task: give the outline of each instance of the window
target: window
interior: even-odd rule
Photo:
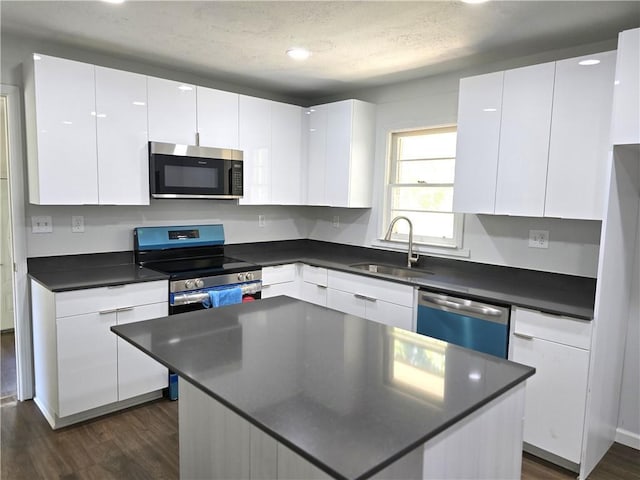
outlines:
[[[391,152],[388,171],[384,215],[383,236],[392,219],[398,216],[406,216],[413,222],[413,242],[440,247],[461,247],[462,214],[452,214],[453,189],[455,166],[456,140],[456,126],[450,126],[393,133],[391,137]],[[409,230],[407,222],[398,221],[390,239],[394,241],[407,242]]]

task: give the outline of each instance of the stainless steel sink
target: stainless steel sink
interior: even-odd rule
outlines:
[[[428,277],[433,274],[433,272],[412,268],[402,267],[390,265],[365,263],[363,264],[356,264],[350,265],[350,267],[374,273],[399,277],[405,279],[418,279]]]

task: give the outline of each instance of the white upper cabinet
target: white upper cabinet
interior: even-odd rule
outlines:
[[[640,144],[640,28],[621,32],[619,36],[618,43],[613,106],[612,139],[612,144]]]
[[[495,209],[495,196],[502,107],[502,96],[504,72],[497,72],[488,74],[461,79],[459,96],[455,180],[453,210],[457,212],[493,214]]]
[[[327,139],[327,121],[328,105],[319,105],[307,109],[305,113],[308,117],[308,130],[304,133],[307,137],[307,205],[326,205],[325,188]]]
[[[195,86],[169,80],[152,77],[148,77],[148,116],[149,140],[154,141],[190,145],[196,145],[196,90]]]
[[[538,217],[543,216],[544,210],[547,166],[555,68],[554,62],[505,71],[504,78],[502,112],[495,211],[496,214],[516,215]]]
[[[581,219],[602,219],[608,152],[610,148],[610,126],[616,51],[557,61],[556,66],[547,179],[547,185],[544,216]],[[601,63],[581,66],[580,62],[596,61]]]
[[[602,219],[605,170],[607,159],[610,111],[612,102],[612,78],[613,51],[600,54],[548,63],[461,79],[459,96],[457,152],[453,210],[457,212],[542,217],[555,217],[585,219]],[[577,63],[587,59],[600,59],[599,65],[585,66]]]
[[[363,208],[371,207],[372,203],[371,197],[374,148],[375,122],[375,105],[357,100],[347,100],[313,107],[308,110],[311,116],[309,123],[308,156],[308,205],[326,205],[338,207]]]
[[[203,146],[221,148],[238,149],[239,141],[238,123],[239,95],[234,93],[197,86],[196,90],[197,98],[197,129],[199,136],[199,144]]]
[[[271,202],[271,101],[259,98],[241,95],[239,99],[239,144],[244,153],[244,197],[238,201],[241,205],[260,204],[267,204]]]
[[[27,69],[26,97],[28,125],[27,130],[29,154],[29,191],[31,203],[63,205],[103,204],[149,205],[147,130],[147,81],[145,76],[42,55],[34,55],[33,69]]]
[[[304,172],[302,162],[302,107],[276,102],[272,102],[271,129],[272,168],[271,175],[271,204],[288,204],[299,205],[303,204],[302,193],[302,180]]]
[[[101,67],[95,67],[95,90],[97,127],[98,177],[99,204],[144,205],[149,204],[148,151],[147,130],[147,76]]]
[[[30,203],[38,204],[98,204],[98,171],[96,135],[95,72],[93,65],[42,55],[34,55],[33,64],[27,64],[25,83],[25,97],[27,121],[29,194]]]

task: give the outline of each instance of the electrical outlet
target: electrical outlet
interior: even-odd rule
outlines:
[[[339,220],[339,216],[335,215],[334,217],[333,215],[332,226],[335,228],[339,228],[340,224]]]
[[[53,231],[52,224],[52,216],[31,216],[32,229],[32,233],[50,233]]]
[[[549,236],[549,231],[543,230],[529,230],[529,242],[528,246],[532,248],[541,248],[545,249],[548,248]]]
[[[265,227],[265,216],[263,215],[258,215],[258,226],[261,227]]]
[[[85,229],[84,228],[84,216],[72,216],[71,218],[72,232],[75,233],[83,233]]]

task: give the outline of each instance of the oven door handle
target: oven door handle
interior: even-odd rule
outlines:
[[[174,294],[172,306],[184,305],[196,303],[201,303],[209,299],[209,295],[208,291],[200,291],[202,292],[192,293]],[[247,284],[240,285],[243,295],[251,294],[255,294],[261,291],[262,285],[258,282]],[[234,286],[229,288],[235,288]]]

